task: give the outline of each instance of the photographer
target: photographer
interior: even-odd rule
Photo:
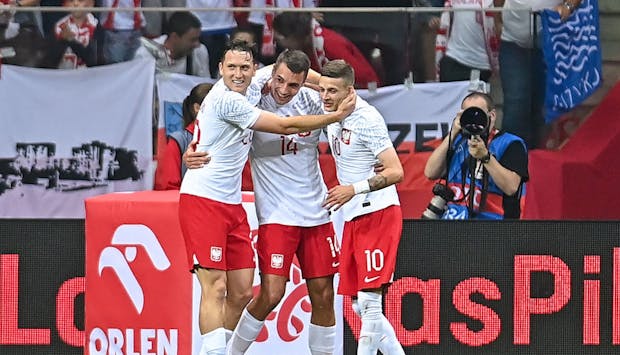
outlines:
[[[462,109],[455,118],[450,132],[429,157],[424,172],[429,179],[447,178],[447,186],[438,183],[433,189],[435,196],[422,218],[465,219],[502,219],[506,218],[519,219],[521,214],[521,203],[525,193],[525,182],[529,179],[527,151],[523,140],[515,135],[495,129],[496,112],[491,98],[486,94],[475,92],[465,97],[461,104]],[[470,192],[470,182],[475,179],[475,192]]]

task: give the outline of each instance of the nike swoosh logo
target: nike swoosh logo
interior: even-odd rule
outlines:
[[[332,265],[332,267],[337,267],[341,264],[338,262],[333,262]]]
[[[364,280],[365,283],[369,283],[376,280],[380,278],[380,276],[370,277],[370,278],[366,276],[364,279]]]

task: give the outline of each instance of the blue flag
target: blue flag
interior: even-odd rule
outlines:
[[[602,84],[602,57],[600,45],[598,0],[583,0],[581,4],[564,23],[556,10],[544,10],[542,14],[542,26],[543,54],[547,67],[545,101],[545,122],[550,123],[582,102],[596,90]]]

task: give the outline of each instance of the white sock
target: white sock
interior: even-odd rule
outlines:
[[[264,324],[264,321],[260,321],[254,318],[245,307],[228,345],[227,355],[240,355],[245,353],[249,347],[254,341],[260,332]]]
[[[382,335],[382,317],[381,294],[376,293],[359,291],[358,294],[358,302],[361,314],[361,327],[357,353],[359,355],[376,355]]]
[[[397,338],[394,330],[391,324],[387,318],[382,314],[381,318],[382,322],[382,326],[383,334],[379,342],[378,347],[382,354],[387,355],[404,355],[404,351],[400,343]],[[360,308],[357,299],[352,299],[352,308],[357,315],[361,317]]]
[[[309,330],[309,347],[311,355],[331,355],[335,352],[335,348],[336,326],[328,326],[330,327],[321,326],[310,323]]]
[[[199,355],[224,355],[226,350],[225,329],[223,328],[217,328],[205,334],[201,335],[202,343]]]
[[[387,318],[382,314],[382,325],[383,333],[379,343],[379,349],[383,355],[405,355],[404,351],[400,343],[397,338],[394,330],[391,324]]]

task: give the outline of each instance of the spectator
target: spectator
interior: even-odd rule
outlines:
[[[207,48],[210,55],[209,66],[211,77],[216,78],[219,76],[218,64],[224,52],[230,34],[237,25],[233,12],[229,11],[191,11],[201,21],[201,33],[200,40]],[[212,8],[217,9],[233,7],[233,0],[187,0],[187,8]]]
[[[268,63],[273,63],[274,59],[277,55],[274,41],[273,20],[276,12],[251,11],[247,20],[259,40],[258,53],[261,62]],[[264,8],[273,7],[274,9],[281,8],[316,8],[318,0],[302,0],[298,1],[288,0],[251,0],[249,5],[253,8]]]
[[[343,36],[334,31],[322,27],[309,13],[291,12],[284,12],[276,16],[273,23],[275,40],[281,49],[295,49],[304,51],[311,60],[313,70],[320,72],[323,65],[331,59],[342,59],[348,62],[355,69],[357,87],[366,88],[373,82],[379,86],[381,83],[374,69],[357,47]]]
[[[237,41],[243,41],[247,42],[248,46],[252,47],[257,55],[255,59],[260,68],[265,65],[260,61],[260,58],[258,54],[259,50],[259,45],[256,40],[256,32],[252,28],[245,26],[239,26],[234,29],[230,35],[230,42]]]
[[[19,13],[11,11],[15,5],[9,0],[9,4],[0,5],[0,47],[12,48],[15,52],[14,56],[2,58],[2,63],[29,67],[52,68],[57,68],[65,49],[60,46],[53,38],[49,39],[43,38],[38,26],[25,23],[16,22],[16,15]]]
[[[209,61],[209,54],[205,46],[201,44],[199,40],[200,34],[200,21],[192,13],[180,11],[172,14],[167,26],[166,34],[159,37],[153,41],[162,47],[167,54],[163,53],[156,53],[154,56],[153,49],[147,48],[148,40],[137,50],[135,58],[145,58],[155,57],[157,60],[157,71],[179,73],[204,77],[211,77],[208,65]]]
[[[499,59],[500,65],[500,74],[503,91],[503,109],[502,128],[507,131],[523,138],[530,149],[537,147],[544,133],[543,107],[545,92],[545,66],[541,46],[541,36],[540,31],[542,26],[536,15],[532,16],[532,12],[525,10],[529,8],[533,11],[538,11],[548,8],[555,9],[564,21],[580,4],[582,0],[494,0],[495,6],[503,6],[507,9],[516,9],[503,11],[501,17],[496,17],[503,25],[502,29]],[[534,26],[530,25],[534,21]]]
[[[529,179],[527,150],[522,139],[510,133],[498,131],[495,127],[496,113],[492,99],[489,95],[475,92],[470,94],[462,101],[461,110],[455,118],[450,132],[430,156],[425,167],[424,174],[430,179],[447,178],[446,186],[441,190],[450,192],[440,194],[448,202],[447,209],[442,218],[449,219],[519,219],[521,214],[521,199],[524,195],[524,183]],[[467,128],[463,120],[465,109],[478,108],[477,114],[480,119],[484,114],[488,119],[488,124],[480,135],[465,134],[462,127]],[[472,114],[476,111],[467,110]],[[448,193],[453,192],[454,198]]]
[[[168,12],[150,11],[145,11],[144,13],[146,24],[144,34],[148,38],[155,38],[165,33],[165,26],[168,22],[172,13]],[[155,7],[185,7],[186,0],[142,0],[142,8]]]
[[[40,12],[36,12],[16,11],[14,18],[14,22],[20,24],[21,27],[25,27],[36,28],[39,34],[43,35],[41,15]],[[41,0],[8,0],[8,4],[15,7],[39,7],[41,4]]]
[[[142,31],[146,23],[143,15],[141,11],[114,11],[101,13],[101,21],[103,29],[102,52],[104,64],[108,64],[121,62],[133,59],[137,50],[140,45],[140,39]],[[101,0],[101,7],[122,8],[133,8],[137,9],[141,7],[141,0]]]
[[[436,62],[439,75],[439,80],[443,82],[469,80],[471,76],[471,70],[480,70],[480,80],[488,82],[493,72],[498,70],[498,61],[499,41],[495,33],[494,14],[482,11],[484,9],[493,7],[493,0],[484,0],[480,2],[473,3],[467,0],[446,0],[445,9],[466,9],[470,11],[444,11],[441,16],[440,24],[436,41]]]
[[[169,134],[165,152],[158,164],[155,176],[155,190],[178,190],[181,184],[182,178],[187,168],[182,159],[183,152],[185,152],[193,138],[195,120],[202,102],[207,94],[212,88],[212,84],[204,83],[195,86],[184,100],[182,104],[182,109],[183,121],[185,129]]]
[[[59,64],[59,69],[73,69],[86,67],[95,65],[97,56],[96,45],[94,37],[98,22],[92,13],[80,10],[76,10],[61,19],[56,23],[54,31],[57,39],[66,49],[64,55]],[[64,6],[71,7],[94,7],[94,0],[65,0]]]

